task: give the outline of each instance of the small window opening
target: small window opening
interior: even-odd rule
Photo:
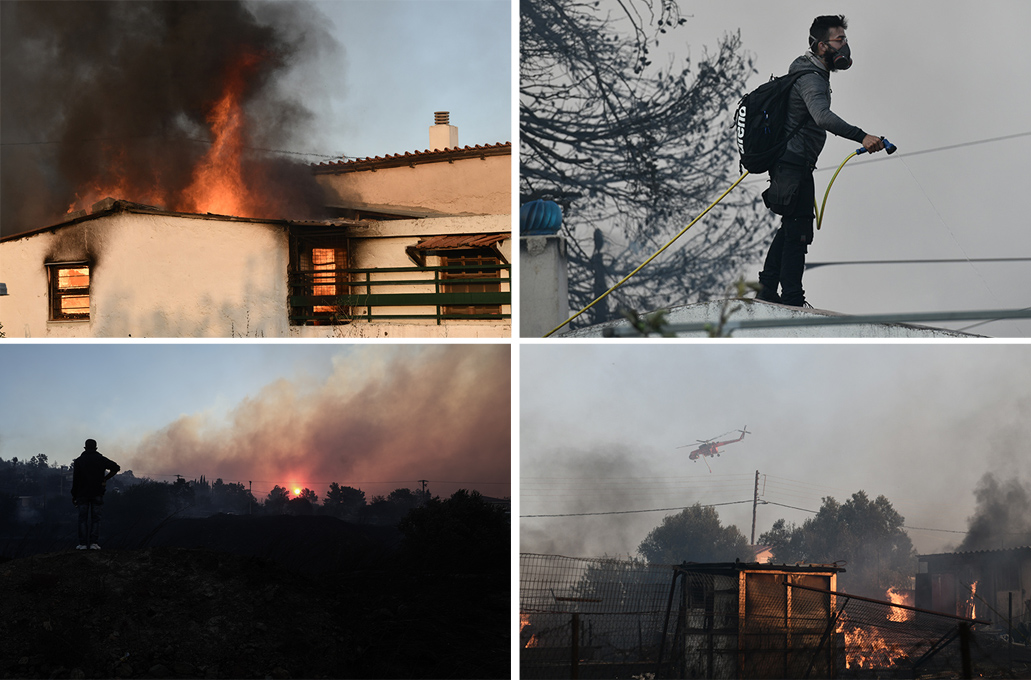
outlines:
[[[59,264],[49,265],[51,316],[51,320],[88,320],[90,316],[90,268],[88,264]]]

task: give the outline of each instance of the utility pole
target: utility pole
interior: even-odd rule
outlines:
[[[751,533],[751,545],[755,546],[755,536],[756,520],[758,497],[759,471],[757,470],[755,474],[755,480],[753,502],[753,511]]]
[[[252,506],[253,496],[251,492],[252,488],[252,482],[250,479],[248,482],[248,490],[249,494],[248,499],[248,515],[252,515]]]
[[[420,505],[425,505],[426,501],[426,485],[428,480],[422,479],[417,481],[421,483],[422,487],[422,495],[420,501]]]

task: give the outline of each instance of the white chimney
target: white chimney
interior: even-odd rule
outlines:
[[[445,111],[441,111],[434,114],[435,120],[435,124],[429,128],[430,150],[443,150],[449,148],[458,148],[458,131],[456,127],[449,124],[449,112]]]

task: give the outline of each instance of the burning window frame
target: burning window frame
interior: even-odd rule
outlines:
[[[302,275],[306,280],[302,284],[292,286],[291,296],[316,297],[331,295],[335,298],[351,295],[351,276],[349,270],[352,243],[348,237],[339,235],[319,235],[295,234],[291,236],[290,257],[291,276]],[[314,304],[291,308],[291,325],[337,325],[352,321],[353,311],[349,306],[337,304],[324,305]],[[332,261],[316,257],[318,251],[333,251]],[[296,316],[302,316],[304,320],[294,321]]]
[[[91,288],[92,278],[91,267],[88,262],[47,263],[50,316],[50,321],[88,321],[91,316]],[[66,303],[74,299],[86,300],[84,306],[80,303],[73,307]],[[81,278],[85,278],[85,285],[81,285]]]

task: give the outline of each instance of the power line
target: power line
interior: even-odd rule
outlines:
[[[428,483],[441,484],[495,485],[501,485],[510,484],[510,482],[500,481],[461,481],[441,480],[423,480],[393,480],[371,481],[367,480],[349,481],[347,485],[358,484],[420,484],[424,481]],[[262,484],[280,484],[286,480],[243,480],[227,479],[223,477],[216,477],[224,482],[233,483],[239,483],[250,482]],[[334,483],[340,483],[340,480],[323,481],[301,480],[293,480],[296,485],[328,485]],[[133,475],[139,477],[186,477],[186,475],[174,474],[155,474],[140,472]],[[208,477],[206,475],[194,476],[193,481],[197,480],[201,476]]]
[[[997,137],[987,138],[915,151],[906,151],[905,156],[907,157],[947,151],[985,144],[1021,138],[1031,136],[1031,131],[1016,133]],[[888,160],[888,156],[879,156],[872,155],[867,158],[856,163],[857,164],[866,164],[872,162],[880,162]],[[747,184],[752,184],[768,180],[761,177],[756,177],[744,183]],[[815,169],[816,173],[828,171],[834,168],[830,167]]]
[[[634,510],[580,513],[556,514],[525,515],[521,515],[520,518],[541,518],[564,517],[592,516],[645,513],[654,512],[663,512],[679,510],[685,510],[693,506],[680,506],[682,507],[663,508]],[[702,507],[713,507],[746,503],[753,503],[752,499],[747,499],[749,500],[709,504],[702,504]]]
[[[1031,262],[1031,257],[999,257],[993,258],[947,259],[913,259],[891,260],[865,260],[806,263],[806,270],[824,266],[849,265],[869,265],[947,263],[958,263],[962,264],[974,262]]]

